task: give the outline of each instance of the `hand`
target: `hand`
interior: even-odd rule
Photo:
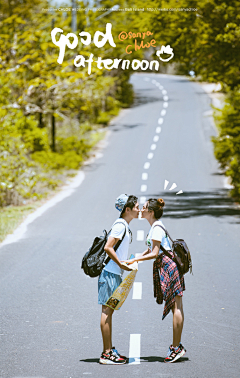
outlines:
[[[135,262],[136,261],[135,258],[132,259],[121,261],[129,265]]]
[[[133,270],[129,268],[121,263],[120,268],[126,271],[130,271]]]

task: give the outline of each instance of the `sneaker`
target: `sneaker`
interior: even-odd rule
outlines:
[[[169,357],[173,349],[173,345],[170,345],[167,353],[167,357]]]
[[[180,343],[178,347],[180,350],[180,357],[183,357],[185,355],[186,351],[186,350],[182,344]]]
[[[102,353],[100,358],[99,361],[100,364],[117,364],[115,365],[125,364],[126,362],[126,360],[114,354],[113,354],[112,350],[108,353]]]
[[[171,351],[170,355],[165,358],[164,361],[164,362],[169,363],[175,362],[177,360],[181,357],[180,352],[181,354],[181,350],[178,346],[178,349],[175,351],[174,347],[170,346],[169,348]]]
[[[111,349],[114,355],[115,355],[123,359],[127,360],[127,357],[120,354],[115,347],[111,347],[113,348]]]

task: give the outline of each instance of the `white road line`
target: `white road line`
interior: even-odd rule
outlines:
[[[142,282],[134,282],[133,285],[133,292],[132,299],[142,299]]]
[[[143,174],[142,172],[142,180],[147,180],[148,178],[148,174],[144,172]]]
[[[156,82],[156,80],[152,80],[152,83],[155,84]]]
[[[160,85],[159,88],[161,91],[163,88],[163,86]]]
[[[152,144],[150,148],[151,150],[155,150],[156,148],[156,144]]]
[[[143,241],[144,239],[144,230],[137,230],[137,241]]]
[[[136,258],[142,254],[143,253],[136,253],[135,256]],[[143,263],[143,261],[138,261],[139,264]],[[142,219],[144,219],[143,217]]]
[[[144,78],[145,81],[149,81],[149,78]]]
[[[141,334],[130,334],[129,351],[129,364],[140,364],[140,359],[141,341]]]
[[[162,94],[165,95],[167,94],[167,91],[166,90],[162,90]]]
[[[146,162],[144,165],[144,169],[149,169],[150,166],[150,162]]]
[[[147,190],[147,185],[141,185],[141,190],[140,188],[141,192],[146,192]]]
[[[163,96],[163,100],[166,101],[168,101],[168,96]]]
[[[168,102],[164,102],[163,105],[164,108],[167,108],[168,106]]]
[[[152,159],[154,155],[153,153],[149,153],[147,157],[148,159]]]
[[[164,108],[161,112],[161,114],[163,117],[166,113],[166,110]]]
[[[146,201],[146,197],[145,196],[141,196],[140,199],[140,204],[144,204]],[[141,217],[141,219],[142,219],[142,218]]]
[[[155,135],[157,136],[154,136],[153,140],[154,142],[158,142],[159,138],[159,136]]]
[[[163,118],[159,118],[158,120],[158,124],[162,124],[163,122]]]
[[[160,133],[161,131],[161,127],[157,127],[156,129],[156,133]]]

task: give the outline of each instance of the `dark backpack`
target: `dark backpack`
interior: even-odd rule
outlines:
[[[172,243],[172,250],[174,257],[173,259],[169,252],[168,252],[162,245],[161,243],[160,248],[164,253],[166,255],[175,262],[178,268],[180,274],[183,275],[187,273],[189,270],[193,275],[192,270],[192,265],[191,256],[190,252],[186,243],[183,239],[179,239],[173,240],[165,228],[160,225],[155,225],[162,228],[170,239]]]
[[[106,229],[103,232],[103,236],[99,236],[95,238],[90,248],[87,253],[83,256],[81,267],[84,271],[85,274],[91,277],[96,277],[100,275],[103,269],[108,263],[111,259],[104,250],[107,240],[111,230],[107,233]],[[126,233],[126,226],[122,239],[119,240],[114,247],[115,252],[116,252],[124,238]],[[116,222],[119,223],[124,223],[122,222]]]

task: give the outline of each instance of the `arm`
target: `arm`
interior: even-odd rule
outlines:
[[[160,246],[161,242],[159,241],[153,240],[153,248],[151,252],[150,249],[149,249],[143,252],[143,254],[133,259],[125,261],[125,262],[129,263],[133,263],[135,262],[148,260],[152,259],[157,258],[158,254],[159,254]]]
[[[152,252],[151,251],[149,248],[146,250],[141,254],[139,254],[138,259],[139,261],[139,258],[148,254]],[[129,265],[137,261],[136,258],[132,258],[134,259],[124,260],[123,262],[128,264]]]
[[[151,249],[149,248],[143,252],[141,256],[140,254],[139,257],[142,256],[144,256],[150,253],[151,253]]]
[[[132,270],[123,265],[122,264],[118,258],[116,253],[113,247],[117,243],[119,239],[115,238],[111,236],[109,237],[104,249],[111,259],[122,269],[127,271],[131,271]]]

